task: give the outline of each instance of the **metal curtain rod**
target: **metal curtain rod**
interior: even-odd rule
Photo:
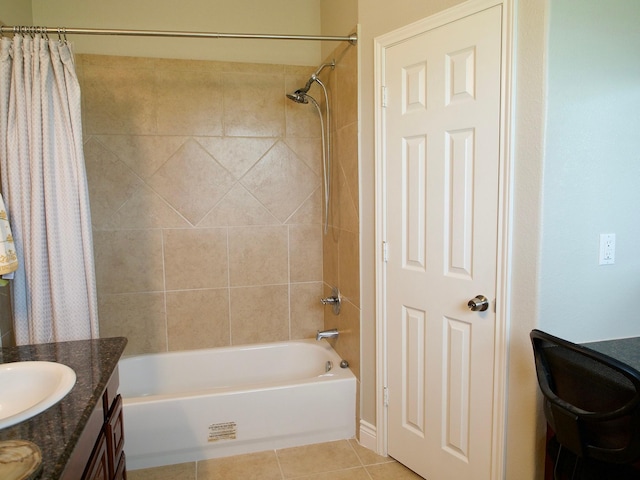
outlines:
[[[67,34],[94,35],[132,36],[155,37],[207,38],[233,38],[256,39],[299,40],[332,41],[346,41],[352,44],[356,44],[357,40],[357,35],[353,33],[347,36],[300,35],[274,34],[219,33],[215,32],[164,31],[148,30],[106,29],[84,28],[51,27],[29,26],[3,26],[0,26],[0,33],[25,34],[33,35],[38,34],[48,35],[49,34],[63,36]]]

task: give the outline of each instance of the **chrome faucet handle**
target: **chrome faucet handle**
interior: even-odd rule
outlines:
[[[339,291],[337,287],[332,287],[332,296],[324,298],[320,300],[323,305],[332,305],[333,313],[338,316],[340,312],[341,300],[341,296]]]

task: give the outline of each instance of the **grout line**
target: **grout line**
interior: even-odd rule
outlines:
[[[165,247],[165,232],[161,228],[161,251],[162,259],[163,281],[163,291],[164,313],[164,320],[165,342],[165,351],[168,352],[170,351],[169,345],[168,322],[167,300],[166,277]]]
[[[226,250],[227,272],[227,293],[228,305],[227,320],[229,331],[228,341],[230,346],[233,345],[232,338],[232,322],[231,299],[231,271],[230,250],[229,231],[229,227],[225,227],[226,235]]]
[[[274,449],[274,455],[275,453],[276,460],[281,476],[282,479],[284,480],[285,478],[283,469],[278,455],[278,449]]]

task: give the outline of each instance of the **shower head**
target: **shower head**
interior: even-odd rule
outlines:
[[[334,59],[332,62],[323,64],[311,75],[305,86],[297,90],[293,93],[285,95],[294,102],[306,104],[308,103],[307,94],[314,82],[316,82],[324,88],[324,84],[320,80],[318,76],[323,69],[327,67],[331,67],[331,69],[334,69],[336,64]]]
[[[293,101],[297,103],[306,104],[308,103],[306,92],[307,91],[297,90],[295,92],[286,94],[286,97]]]

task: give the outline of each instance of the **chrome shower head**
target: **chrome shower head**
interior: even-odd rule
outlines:
[[[334,69],[336,64],[334,59],[332,62],[323,64],[313,73],[307,82],[304,87],[301,88],[290,94],[286,94],[287,97],[297,103],[308,104],[307,94],[314,82],[316,82],[324,88],[324,84],[319,80],[318,76],[323,69],[327,67],[331,67],[331,69]]]
[[[296,90],[295,92],[286,94],[286,97],[293,101],[297,103],[306,104],[308,103],[306,92],[305,92],[301,90]]]

